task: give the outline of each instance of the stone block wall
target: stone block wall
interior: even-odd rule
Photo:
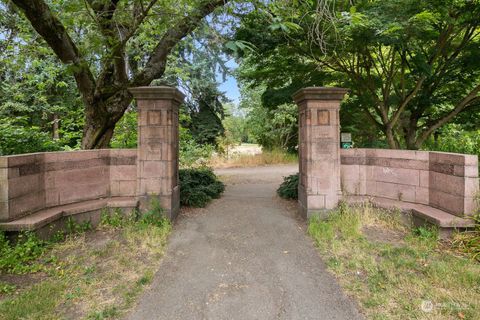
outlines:
[[[2,157],[0,161],[0,169],[2,173],[0,176],[0,199],[1,203],[0,208],[0,221],[9,221],[23,216],[32,211],[38,210],[44,207],[46,201],[45,196],[44,179],[45,173],[43,169],[43,154],[31,154],[8,157]]]
[[[341,182],[344,195],[371,196],[426,205],[437,208],[458,216],[471,215],[475,210],[475,197],[479,190],[478,169],[478,156],[448,153],[404,150],[374,149],[341,149]]]
[[[116,150],[112,149],[110,152],[110,163],[109,167],[110,183],[110,197],[132,197],[136,196],[137,180],[137,149],[128,149]]]
[[[136,162],[137,150],[109,150],[93,150],[66,152],[35,153],[31,154],[0,157],[0,222],[6,222],[21,218],[42,209],[101,198],[125,196],[136,196],[137,169]]]

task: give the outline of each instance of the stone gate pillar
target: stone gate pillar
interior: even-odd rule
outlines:
[[[308,87],[298,91],[293,95],[293,99],[297,103],[299,111],[299,187],[298,191],[299,209],[302,216],[307,218],[315,214],[325,215],[331,209],[336,207],[341,196],[340,171],[340,147],[339,114],[340,103],[348,90],[342,88]]]
[[[148,209],[153,197],[158,197],[161,207],[165,209],[167,217],[173,220],[177,216],[180,204],[179,197],[179,179],[178,174],[179,160],[179,124],[178,120],[179,106],[183,101],[184,95],[175,88],[163,86],[155,87],[139,87],[128,89],[137,101],[138,113],[137,185],[137,196],[140,202],[140,209]]]

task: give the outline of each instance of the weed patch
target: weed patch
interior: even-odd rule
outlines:
[[[39,240],[35,233],[27,232],[19,234],[16,244],[11,244],[3,232],[0,231],[0,270],[9,273],[24,274],[24,273],[40,271],[42,267],[40,264],[36,263],[36,261],[44,252],[46,248],[46,242]]]
[[[149,211],[142,214],[135,212],[127,216],[118,211],[110,212],[106,210],[102,213],[100,226],[94,230],[84,224],[75,225],[71,223],[72,234],[65,234],[62,242],[41,242],[31,234],[24,234],[24,240],[14,245],[2,238],[2,252],[24,252],[24,254],[9,254],[16,257],[2,267],[2,272],[34,273],[40,269],[43,277],[31,277],[36,280],[18,289],[10,278],[16,275],[0,278],[0,319],[62,319],[67,318],[108,319],[121,317],[134,303],[137,297],[151,281],[158,265],[158,261],[162,257],[167,237],[171,229],[170,221],[165,217],[158,203],[153,202]]]
[[[457,233],[453,238],[453,245],[460,250],[468,255],[473,259],[480,263],[480,213],[477,213],[473,218],[475,223],[475,227],[471,230],[466,231],[461,233]]]
[[[371,319],[480,319],[480,264],[454,252],[450,246],[438,240],[438,230],[424,227],[411,229],[402,223],[400,213],[374,208],[370,206],[352,207],[343,204],[325,220],[314,217],[309,222],[308,232],[314,240],[322,254],[330,271],[335,274],[343,288],[358,301],[366,316]]]

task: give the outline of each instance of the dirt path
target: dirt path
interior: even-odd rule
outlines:
[[[311,241],[305,233],[305,223],[296,218],[295,205],[277,198],[275,191],[284,176],[297,171],[297,166],[273,166],[267,167],[217,170],[227,185],[225,194],[206,208],[188,211],[178,219],[169,243],[167,252],[150,289],[146,291],[129,319],[287,319],[362,319],[352,301],[345,296],[333,278],[327,271]]]

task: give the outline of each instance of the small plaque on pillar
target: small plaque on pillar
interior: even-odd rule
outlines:
[[[327,110],[318,110],[317,113],[318,124],[321,125],[328,125],[330,124],[330,120],[329,111]]]

